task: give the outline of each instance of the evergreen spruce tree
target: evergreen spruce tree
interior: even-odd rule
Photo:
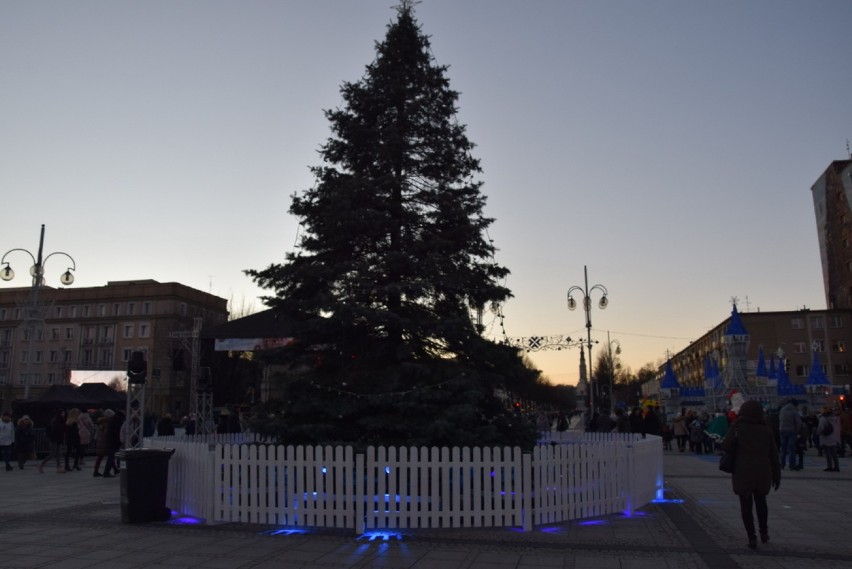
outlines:
[[[483,215],[485,200],[475,176],[481,171],[463,127],[456,120],[458,93],[450,88],[445,68],[434,63],[428,37],[421,32],[409,1],[403,1],[361,80],[342,84],[342,107],[325,112],[333,134],[320,149],[324,164],[313,168],[315,187],[293,197],[290,212],[301,219],[303,229],[298,251],[287,255],[285,263],[246,272],[262,287],[276,292],[263,300],[291,322],[296,343],[273,354],[276,359],[299,371],[286,376],[283,401],[276,403],[275,425],[260,425],[290,443],[345,442],[368,444],[447,445],[518,444],[526,447],[533,443],[534,430],[494,396],[495,388],[511,388],[535,382],[540,372],[527,368],[514,349],[485,340],[470,317],[470,306],[481,307],[507,299],[511,292],[500,283],[510,271],[494,262],[494,246],[484,233],[493,220]]]

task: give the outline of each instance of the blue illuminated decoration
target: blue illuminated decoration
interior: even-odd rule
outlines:
[[[401,532],[386,530],[367,531],[357,539],[361,540],[365,539],[369,541],[388,541],[393,540],[402,541],[405,536]]]
[[[309,529],[301,528],[278,528],[280,529],[268,530],[260,533],[259,535],[272,536],[281,536],[298,535],[302,535],[310,533]]]
[[[596,526],[609,525],[609,522],[606,520],[599,519],[597,520],[589,520],[581,521],[577,524],[580,526]]]
[[[677,504],[684,503],[684,499],[672,499],[659,498],[652,500],[652,503],[659,504],[663,504],[672,503]]]

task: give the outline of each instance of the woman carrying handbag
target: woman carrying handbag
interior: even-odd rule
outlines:
[[[742,404],[733,429],[729,429],[721,445],[722,452],[733,453],[735,466],[732,475],[732,490],[739,497],[742,520],[748,536],[748,547],[756,550],[757,544],[753,511],[756,508],[761,541],[765,543],[769,541],[768,528],[768,508],[766,498],[772,486],[777,491],[780,485],[780,467],[778,449],[775,443],[772,429],[766,422],[762,408],[758,401],[750,400]]]

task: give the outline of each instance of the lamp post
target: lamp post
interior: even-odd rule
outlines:
[[[589,360],[590,403],[589,408],[592,413],[595,409],[595,387],[592,372],[593,368],[592,355],[591,351],[592,347],[591,332],[591,293],[597,289],[602,295],[598,304],[599,309],[605,309],[608,304],[608,291],[602,284],[596,284],[589,288],[588,279],[587,267],[584,265],[584,287],[574,286],[570,287],[567,293],[567,302],[569,310],[575,310],[578,305],[572,295],[575,292],[581,293],[583,298],[583,306],[586,318],[587,340],[587,345]]]
[[[61,255],[67,257],[72,264],[60,277],[61,284],[68,286],[74,282],[74,276],[72,271],[76,271],[76,263],[70,255],[64,252],[56,252],[50,253],[45,256],[43,251],[44,245],[45,225],[42,223],[37,255],[33,255],[30,251],[20,248],[15,248],[6,252],[0,260],[0,280],[10,281],[15,277],[15,273],[11,266],[10,262],[5,259],[13,252],[23,252],[29,255],[33,263],[29,271],[32,278],[32,283],[29,302],[24,319],[29,330],[29,352],[32,352],[32,341],[35,330],[39,324],[43,325],[44,315],[39,306],[39,295],[41,287],[45,284],[45,266],[49,258],[55,255]],[[29,397],[30,378],[27,372],[25,379],[25,398]],[[31,354],[28,352],[26,362],[27,369],[29,369]]]
[[[609,363],[610,367],[609,396],[610,407],[614,406],[613,390],[615,378],[615,364],[613,356],[613,344],[615,347],[615,355],[621,355],[621,349],[620,342],[616,339],[610,340],[610,332],[607,330],[608,351]]]

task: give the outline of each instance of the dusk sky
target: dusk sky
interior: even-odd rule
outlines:
[[[847,158],[852,129],[852,2],[845,0],[680,1],[425,0],[414,9],[439,65],[448,65],[451,87],[460,92],[458,116],[482,161],[486,214],[496,219],[488,233],[498,249],[496,261],[512,270],[506,282],[515,297],[503,305],[503,327],[491,312],[485,316],[489,336],[586,335],[583,310],[567,311],[566,296],[569,287],[583,284],[583,266],[588,265],[589,283],[608,287],[610,307],[591,310],[595,357],[609,336],[621,343],[623,364],[634,370],[679,351],[730,315],[732,296],[744,312],[826,308],[810,187],[832,161]],[[75,287],[100,286],[115,280],[146,279],[181,283],[261,310],[260,291],[242,271],[280,262],[298,241],[298,220],[288,214],[291,196],[314,185],[308,167],[320,164],[317,150],[330,133],[323,111],[341,105],[340,84],[360,79],[395,14],[392,0],[263,0],[75,1],[5,0],[0,3],[0,186],[3,195],[0,253],[16,247],[37,252],[40,224],[46,224],[45,253],[67,251],[77,263]],[[577,383],[578,350],[530,353],[532,360],[554,383]],[[28,256],[17,251],[8,257],[19,276],[2,287],[27,286]],[[47,283],[55,287],[67,265],[59,254],[46,262]]]

